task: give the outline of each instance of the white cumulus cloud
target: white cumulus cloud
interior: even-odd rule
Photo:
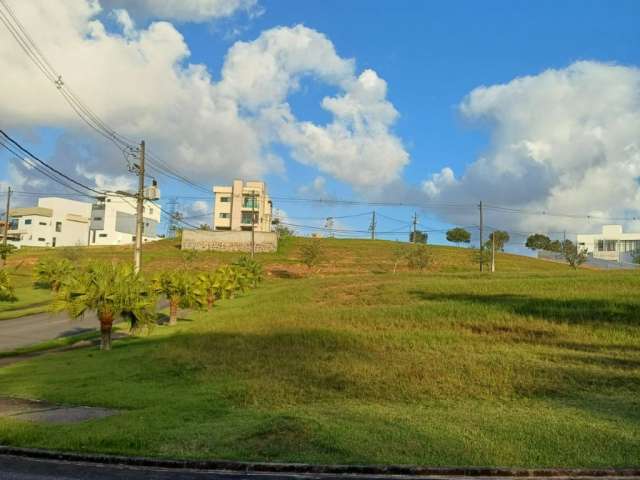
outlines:
[[[561,69],[544,71],[538,75],[517,78],[506,84],[475,88],[459,106],[463,117],[490,128],[492,143],[487,152],[467,167],[458,179],[450,168],[446,168],[423,183],[423,192],[432,200],[459,202],[483,200],[488,203],[535,211],[582,213],[603,217],[617,217],[637,214],[640,202],[640,68],[583,61]],[[523,230],[575,228],[579,229],[600,228],[583,220],[546,216],[510,215],[500,220]]]
[[[259,177],[269,173],[284,174],[284,161],[270,149],[277,143],[289,148],[294,159],[362,189],[396,180],[409,159],[400,139],[390,131],[398,113],[386,97],[387,83],[372,70],[357,72],[354,60],[340,57],[331,41],[325,35],[302,25],[269,29],[252,42],[236,42],[228,52],[217,83],[204,65],[189,62],[190,50],[180,32],[169,22],[156,21],[144,28],[137,27],[129,10],[131,2],[105,2],[110,7],[121,7],[112,12],[121,30],[112,33],[98,17],[103,8],[96,0],[34,1],[26,2],[11,1],[12,8],[68,86],[105,121],[130,139],[145,139],[151,151],[178,170],[204,184],[236,177]],[[44,78],[5,30],[0,28],[0,90],[3,94],[0,110],[8,128],[58,127],[66,133],[53,158],[72,172],[80,163],[88,173],[121,176],[127,164],[119,153],[86,128],[51,84]],[[288,101],[305,77],[312,77],[340,92],[324,99],[319,107],[331,112],[333,119],[325,126],[294,117]],[[164,2],[163,6],[187,9],[188,5],[228,5],[234,2],[184,2]],[[156,8],[161,2],[149,1],[142,2]]]
[[[174,20],[184,22],[205,22],[215,19],[228,17],[239,11],[253,12],[257,10],[257,0],[132,0],[103,0],[104,8],[119,8],[129,10],[135,17]]]

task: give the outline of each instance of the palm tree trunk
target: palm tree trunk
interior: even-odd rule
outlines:
[[[109,312],[110,313],[103,313],[99,314],[100,327],[101,331],[101,339],[100,350],[107,351],[111,350],[113,317],[113,314]]]
[[[178,301],[176,300],[171,299],[170,302],[170,310],[169,325],[176,325],[177,323],[178,307]]]
[[[209,310],[213,307],[214,301],[214,296],[211,292],[207,297],[207,309]]]

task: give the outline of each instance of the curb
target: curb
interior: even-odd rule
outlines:
[[[214,460],[184,460],[158,459],[146,457],[130,457],[109,455],[69,453],[38,449],[4,446],[0,445],[0,455],[8,455],[26,458],[136,467],[150,467],[181,470],[222,470],[240,472],[270,473],[321,474],[350,474],[424,476],[483,477],[544,477],[548,478],[559,477],[611,477],[640,478],[640,467],[587,469],[577,468],[542,468],[538,469],[491,467],[436,467],[401,465],[320,465],[297,463],[279,463]]]

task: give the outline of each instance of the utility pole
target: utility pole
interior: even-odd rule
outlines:
[[[417,241],[416,237],[417,227],[417,214],[418,213],[414,212],[413,221],[413,239],[412,237],[413,242],[411,243],[416,243]]]
[[[495,242],[495,238],[496,236],[494,231],[491,235],[492,243],[492,255],[491,272],[494,273],[495,271],[495,254],[496,256],[495,249],[496,249]]]
[[[480,214],[479,223],[480,248],[480,272],[484,272],[484,260],[483,256],[484,252],[483,237],[483,204],[480,200],[479,207],[479,216]]]
[[[371,236],[371,240],[375,240],[376,219],[376,214],[375,209],[372,213],[372,218],[370,226]]]
[[[139,179],[137,197],[136,230],[136,238],[134,252],[134,269],[135,273],[139,273],[141,266],[141,253],[143,240],[144,220],[144,189],[145,167],[145,142],[144,140],[140,142],[139,155],[138,173]]]
[[[253,259],[255,255],[255,209],[256,197],[255,190],[252,190],[252,218],[251,241],[251,258]]]
[[[3,267],[6,266],[6,256],[7,252],[6,251],[8,231],[9,219],[10,202],[11,194],[11,188],[9,185],[7,192],[7,197],[5,217],[4,233],[3,244],[4,250]]]

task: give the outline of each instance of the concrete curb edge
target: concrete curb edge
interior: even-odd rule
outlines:
[[[394,475],[417,476],[519,477],[611,477],[640,478],[640,467],[620,468],[518,468],[496,467],[437,467],[402,465],[319,465],[299,463],[280,463],[215,460],[181,460],[96,454],[87,454],[63,452],[40,449],[15,447],[0,445],[0,455],[15,456],[26,458],[89,463],[93,464],[114,465],[138,467],[151,467],[181,470],[220,470],[244,472],[281,473]]]

